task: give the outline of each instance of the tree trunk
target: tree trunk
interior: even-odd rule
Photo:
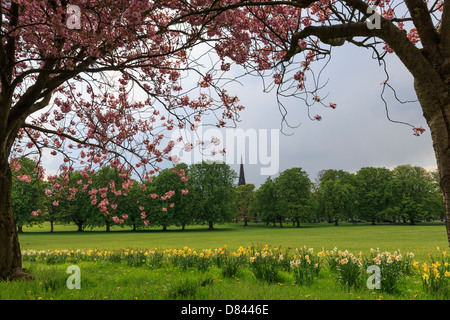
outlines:
[[[17,226],[18,232],[19,233],[23,233],[23,226]]]
[[[78,229],[77,231],[79,232],[83,232],[83,223],[81,222],[79,223],[77,223]]]
[[[209,222],[209,230],[214,230],[213,222]]]
[[[50,222],[50,233],[53,233],[54,231],[54,223],[52,219]]]
[[[0,280],[11,280],[23,278],[32,278],[31,276],[24,273],[22,266],[22,260],[16,225],[12,209],[11,197],[12,177],[7,157],[1,157],[4,159],[0,159],[0,245]]]
[[[296,222],[296,227],[299,228],[300,228],[300,221],[297,217]]]
[[[106,232],[110,232],[110,227],[109,223],[106,223]]]
[[[450,89],[449,85],[450,81],[450,76],[448,72],[450,61],[446,61],[447,67],[446,74],[442,75],[440,80],[445,79],[446,85],[440,85],[443,83],[437,80],[433,82],[420,81],[416,80],[414,84],[417,95],[423,109],[425,118],[430,129],[436,158],[440,181],[440,186],[443,194],[447,235],[448,241],[450,247],[450,97],[449,95]]]

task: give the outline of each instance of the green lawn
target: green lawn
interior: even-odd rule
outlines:
[[[331,250],[335,247],[341,250],[348,250],[356,253],[360,251],[367,252],[371,248],[390,251],[399,249],[404,252],[413,252],[419,258],[424,257],[437,247],[446,248],[448,245],[444,223],[420,223],[414,226],[406,225],[378,225],[341,223],[340,227],[329,223],[313,224],[305,224],[301,229],[286,225],[282,228],[253,223],[244,229],[243,224],[232,224],[217,225],[215,231],[210,231],[204,226],[189,227],[184,232],[179,228],[174,227],[165,232],[157,230],[134,232],[125,229],[117,228],[110,232],[105,232],[102,228],[83,232],[76,232],[74,226],[56,225],[54,233],[49,233],[49,226],[45,225],[41,227],[24,228],[24,233],[19,236],[21,249],[51,250],[78,249],[109,249],[132,248],[178,248],[186,246],[198,249],[213,249],[225,246],[231,250],[259,243],[293,248],[306,246],[321,249]]]
[[[205,272],[192,268],[184,269],[168,264],[155,268],[149,267],[148,262],[141,266],[129,265],[126,260],[111,262],[93,259],[88,261],[72,261],[24,260],[24,267],[35,277],[34,281],[0,282],[0,300],[72,300],[133,300],[186,299],[231,300],[235,299],[252,300],[302,300],[306,299],[333,300],[414,300],[443,299],[438,295],[426,291],[422,285],[422,276],[418,272],[401,277],[398,292],[391,294],[363,286],[355,290],[344,287],[337,274],[326,265],[312,285],[301,285],[295,282],[293,275],[288,268],[281,271],[279,280],[274,283],[267,283],[256,278],[247,265],[232,277],[224,277],[218,265],[213,265]],[[435,254],[437,246],[446,251],[448,246],[444,223],[421,223],[415,226],[405,225],[379,225],[342,223],[337,227],[332,224],[304,224],[302,228],[296,228],[289,224],[282,228],[253,223],[245,228],[240,222],[216,226],[216,230],[209,232],[205,226],[190,227],[183,231],[176,227],[165,232],[154,230],[135,232],[115,227],[110,233],[100,229],[77,232],[74,226],[56,225],[54,233],[49,233],[49,225],[25,228],[20,237],[21,250],[62,250],[91,249],[106,250],[136,248],[146,249],[178,249],[187,247],[198,250],[205,249],[214,249],[226,246],[229,251],[235,251],[239,248],[259,244],[285,248],[299,248],[306,246],[317,251],[336,248],[357,254],[361,251],[368,255],[371,248],[392,252],[400,248],[403,254],[413,251],[416,261],[421,263],[429,261],[428,253]],[[66,285],[68,266],[75,263],[81,270],[82,290],[69,290]],[[368,276],[364,271],[361,275],[364,281]]]

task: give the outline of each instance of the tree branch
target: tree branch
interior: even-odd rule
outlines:
[[[422,44],[424,49],[428,51],[433,57],[434,60],[438,61],[440,56],[438,42],[439,44],[439,37],[436,31],[434,26],[426,4],[423,0],[405,0],[405,4],[406,4],[410,13],[413,23],[416,28],[420,38]]]
[[[328,43],[329,40],[339,38],[351,38],[359,36],[366,37],[381,37],[382,35],[381,30],[377,29],[369,29],[365,22],[358,22],[354,23],[339,24],[328,26],[307,26],[302,30],[294,34],[291,40],[290,48],[286,54],[284,60],[289,61],[293,56],[301,51],[298,43],[302,39],[312,36],[318,37],[322,41]]]

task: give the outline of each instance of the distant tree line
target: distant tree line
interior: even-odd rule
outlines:
[[[104,167],[90,175],[77,171],[71,172],[69,176],[58,176],[50,182],[38,177],[35,162],[27,158],[22,158],[20,170],[13,170],[12,206],[19,232],[25,227],[49,221],[52,233],[54,223],[75,224],[80,232],[88,228],[101,227],[110,232],[112,225],[126,226],[135,231],[155,227],[165,231],[170,227],[180,227],[184,230],[188,225],[205,225],[212,230],[215,224],[242,220],[245,227],[251,220],[281,227],[288,222],[300,228],[303,223],[327,221],[336,225],[343,221],[356,222],[364,220],[373,224],[381,222],[415,223],[419,220],[442,220],[444,216],[443,198],[439,187],[438,174],[416,166],[402,165],[390,170],[385,168],[365,167],[354,173],[338,170],[322,170],[315,181],[311,181],[306,172],[300,168],[287,169],[275,178],[269,178],[256,190],[254,184],[236,185],[237,173],[224,163],[204,162],[191,165],[181,164],[162,170],[150,181],[140,181],[131,179],[109,166]]]
[[[391,170],[386,168],[368,167],[361,168],[357,173],[351,173],[341,170],[324,170],[319,173],[316,181],[312,182],[304,171],[299,168],[288,169],[274,179],[268,178],[260,188],[255,191],[253,209],[261,220],[270,223],[282,225],[284,221],[291,221],[299,227],[301,222],[316,222],[327,221],[338,225],[342,221],[356,222],[365,221],[372,223],[389,222],[408,223],[414,225],[417,221],[428,220],[444,220],[443,196],[439,187],[439,176],[437,172],[429,172],[423,168],[409,165],[401,165]]]

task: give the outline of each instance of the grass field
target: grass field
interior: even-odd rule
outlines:
[[[168,264],[149,268],[148,261],[142,265],[132,265],[125,260],[114,262],[92,260],[75,262],[82,271],[82,290],[69,290],[66,285],[68,276],[66,268],[74,263],[69,261],[53,262],[43,260],[37,261],[24,261],[24,267],[35,277],[35,281],[0,282],[0,300],[51,300],[158,300],[162,299],[231,300],[238,299],[251,300],[256,299],[309,300],[313,299],[326,300],[425,300],[442,298],[424,290],[419,272],[403,277],[397,291],[392,294],[364,287],[350,289],[344,286],[335,272],[324,267],[311,285],[298,285],[288,267],[280,271],[277,281],[270,283],[257,279],[248,267],[240,269],[232,278],[223,276],[221,269],[214,264],[205,271]],[[25,228],[20,237],[21,250],[106,250],[138,248],[145,249],[171,249],[187,247],[199,250],[225,247],[231,252],[239,248],[259,244],[285,248],[300,248],[304,246],[317,250],[331,250],[336,247],[340,250],[367,254],[371,248],[392,252],[399,249],[404,253],[413,252],[420,263],[427,261],[429,252],[435,254],[437,246],[445,250],[448,246],[444,224],[434,223],[421,223],[415,226],[405,225],[379,225],[343,223],[337,227],[331,224],[305,224],[301,229],[287,225],[283,228],[254,223],[245,228],[239,223],[217,225],[217,230],[208,231],[205,226],[190,227],[183,231],[177,228],[164,232],[157,230],[135,232],[118,228],[106,233],[102,228],[77,233],[74,226],[56,225],[54,233],[49,233],[49,226]]]
[[[283,228],[269,226],[259,223],[251,223],[245,229],[241,223],[233,223],[223,225],[217,225],[216,230],[210,231],[204,226],[190,227],[183,231],[175,227],[165,232],[157,230],[134,232],[120,228],[113,228],[111,232],[106,232],[102,229],[95,229],[82,232],[76,232],[76,226],[55,225],[55,233],[49,233],[49,226],[45,225],[41,227],[24,228],[24,233],[19,236],[21,249],[49,250],[104,249],[135,248],[178,248],[186,246],[198,249],[211,249],[226,246],[231,250],[235,250],[241,246],[248,246],[259,243],[275,246],[292,247],[312,247],[318,250],[322,248],[331,250],[335,247],[342,250],[348,250],[353,252],[366,251],[378,247],[382,250],[393,251],[397,249],[414,252],[418,258],[425,257],[429,252],[437,247],[448,247],[444,223],[420,223],[414,226],[406,225],[381,225],[341,223],[338,227],[328,223],[314,224],[306,224],[301,228],[296,228],[286,224]]]

